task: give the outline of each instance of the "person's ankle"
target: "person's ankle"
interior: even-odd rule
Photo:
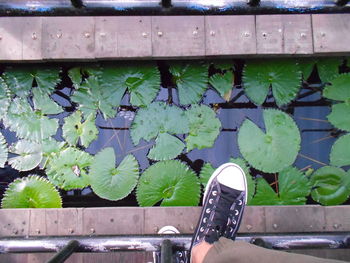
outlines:
[[[191,253],[191,263],[201,263],[203,262],[206,255],[213,245],[208,243],[204,241],[202,242],[196,246],[192,248]]]

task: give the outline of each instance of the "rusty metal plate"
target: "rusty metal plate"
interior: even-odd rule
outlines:
[[[30,210],[28,209],[0,209],[0,236],[4,237],[5,236],[27,236],[29,231],[29,224]]]
[[[302,206],[265,206],[266,228],[266,232],[278,232],[282,233],[295,232],[322,232],[325,230],[326,224],[325,220],[324,207],[320,206],[309,206],[306,205]]]
[[[183,56],[187,57],[200,56],[205,56],[205,43],[204,16],[158,16],[156,17],[152,17],[152,52],[154,57],[170,57]]]
[[[118,235],[125,234],[143,234],[144,216],[144,208],[86,208],[83,212],[83,234],[94,234],[99,235],[118,234]]]
[[[42,18],[40,17],[25,17],[24,20],[23,31],[22,35],[23,47],[22,45],[23,60],[41,60],[42,58],[42,45],[41,47],[42,41]]]
[[[350,14],[318,14],[316,15],[312,15],[312,22],[314,34],[314,53],[343,53],[350,52]]]
[[[311,25],[311,15],[258,15],[256,18],[257,50],[258,55],[259,54],[313,54],[313,47]]]
[[[43,37],[42,46],[42,54],[45,59],[73,59],[94,58],[94,17],[42,17]]]
[[[57,217],[58,227],[58,235],[81,235],[82,233],[82,225],[83,219],[82,215],[83,213],[83,209],[81,208],[65,208],[63,209],[57,209],[58,213],[58,219]]]
[[[205,16],[205,23],[206,51],[206,55],[210,56],[213,55],[236,55],[255,54],[256,52],[255,18],[255,16]]]
[[[328,231],[350,231],[350,207],[348,206],[338,206],[334,207],[325,207],[325,211],[326,229]]]
[[[23,25],[25,20],[20,17],[0,17],[0,60],[8,60],[10,61],[15,60],[22,60],[22,37]]]

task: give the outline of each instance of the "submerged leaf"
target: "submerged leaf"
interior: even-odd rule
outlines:
[[[148,141],[157,137],[159,133],[179,134],[183,134],[188,132],[188,122],[185,115],[185,112],[179,108],[175,106],[170,106],[163,102],[154,102],[146,108],[139,109],[135,117],[131,126],[130,133],[134,145],[137,145],[141,139]]]
[[[170,71],[173,76],[175,83],[176,83],[179,95],[179,100],[182,105],[194,104],[200,102],[203,95],[207,88],[208,78],[208,65],[204,63],[200,62],[192,62],[184,61],[182,62],[172,62],[170,65]]]
[[[222,75],[218,73],[210,77],[209,82],[220,95],[228,101],[229,99],[230,98],[226,99],[225,96],[226,94],[232,90],[234,81],[234,76],[232,72],[227,71],[224,75]]]
[[[332,111],[327,117],[331,124],[337,128],[346,131],[350,132],[350,105],[349,105],[345,103],[338,103],[340,104],[336,104],[332,105]]]
[[[191,109],[186,111],[186,115],[188,119],[189,125],[189,134],[185,140],[187,144],[187,151],[190,151],[196,148],[199,149],[208,148],[212,147],[214,143],[220,132],[221,124],[215,113],[212,109],[207,106],[203,105],[192,105]]]
[[[0,133],[0,168],[4,168],[6,162],[8,157],[8,150],[7,146],[6,141],[2,133]]]
[[[185,146],[185,144],[180,140],[174,136],[170,135],[167,133],[160,133],[156,139],[156,143],[154,147],[150,149],[149,154],[147,155],[150,159],[159,161],[172,159],[176,157],[181,153]]]
[[[335,167],[328,166],[324,166],[314,172],[311,176],[310,180],[313,189],[311,193],[312,198],[323,205],[339,205],[346,201],[349,197],[350,193],[350,173],[348,172],[346,173],[343,169]]]
[[[194,206],[198,205],[200,193],[200,185],[197,177],[193,171],[186,165],[176,160],[157,162],[156,164],[152,165],[144,171],[140,178],[136,194],[138,202],[140,206],[152,206],[161,201],[161,206]]]
[[[245,92],[250,99],[255,103],[259,105],[263,104],[268,94],[270,86],[272,86],[272,92],[276,102],[279,107],[289,103],[296,97],[301,87],[301,73],[296,62],[294,60],[286,59],[277,59],[275,60],[254,60],[248,61],[244,69],[243,78]]]
[[[139,175],[139,169],[137,161],[133,155],[127,155],[119,165],[118,167],[115,167],[115,161],[116,157],[113,148],[109,147],[104,149],[96,155],[92,163],[89,174],[90,178],[91,186],[93,190],[99,197],[110,200],[114,201],[122,199],[128,195],[135,187],[137,183]]]
[[[78,142],[80,138],[81,146],[88,147],[92,141],[96,139],[98,135],[98,130],[95,124],[95,118],[93,114],[89,115],[86,120],[82,122],[82,113],[79,111],[77,111],[65,118],[65,122],[62,128],[63,132],[63,136],[69,144],[75,146]]]
[[[337,139],[333,145],[331,150],[330,157],[330,163],[331,165],[340,167],[342,166],[346,166],[350,165],[350,133],[345,135],[344,135]]]
[[[265,133],[250,120],[245,120],[239,130],[238,137],[238,145],[243,156],[249,163],[253,167],[264,172],[272,173],[281,171],[288,166],[292,165],[295,160],[300,148],[301,139],[298,127],[290,116],[281,111],[273,109],[268,109],[263,111],[263,115],[266,133]]]
[[[62,151],[57,155],[53,157],[48,166],[47,171],[47,175],[50,181],[57,186],[65,190],[80,189],[87,187],[90,183],[88,173],[88,169],[92,162],[93,158],[89,153],[71,147]]]
[[[9,164],[10,165],[15,169],[19,170],[20,171],[28,171],[33,169],[37,166],[38,166],[42,159],[42,148],[40,144],[35,142],[31,142],[26,140],[20,140],[14,144],[9,147],[9,152],[16,154],[17,156],[13,157],[8,160]]]
[[[333,79],[331,85],[329,85],[325,87],[323,92],[323,96],[329,99],[348,102],[350,101],[350,73],[346,73],[348,74],[341,74],[337,77]]]
[[[1,204],[1,208],[62,208],[62,201],[60,196],[58,192],[52,184],[47,180],[45,178],[34,175],[23,178],[17,179],[11,183],[9,185],[4,194]]]

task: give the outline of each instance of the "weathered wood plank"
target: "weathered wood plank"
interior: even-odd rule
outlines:
[[[118,48],[117,44],[118,32],[117,28],[118,26],[118,17],[95,17],[95,58],[109,58],[118,57]]]
[[[287,54],[291,55],[296,54],[312,54],[313,50],[311,22],[311,15],[256,15],[256,22],[257,46],[257,54]]]
[[[252,15],[248,16],[206,16],[205,21],[206,53],[207,56],[227,55],[243,55],[256,54],[256,46],[255,23],[255,16]]]
[[[20,17],[0,17],[0,60],[22,60],[22,36],[24,20]]]
[[[39,253],[41,254],[35,253],[37,254],[28,254],[28,258],[27,261],[22,261],[22,263],[26,262],[29,263],[41,263],[48,262],[48,260],[52,258],[55,254],[56,253]],[[67,263],[83,263],[83,255],[80,253],[74,253],[64,262]]]
[[[62,209],[58,209],[58,216],[57,220],[58,224],[57,228],[58,230],[58,235],[79,235],[83,234],[83,223],[82,225],[83,219],[83,208],[66,208]]]
[[[48,222],[46,218],[46,210],[48,209],[33,209],[28,211],[30,211],[30,222],[29,235],[32,236],[43,236],[47,235],[47,230],[46,232]]]
[[[325,211],[326,229],[328,231],[349,231],[350,229],[350,210],[348,206],[335,206],[333,207],[325,207]]]
[[[9,236],[27,236],[29,232],[30,212],[28,209],[0,209],[0,236],[4,237]]]
[[[23,56],[23,60],[42,60],[42,52],[41,54],[42,48],[42,18],[40,17],[23,17],[24,23],[23,28],[22,39],[23,43],[22,50]]]
[[[318,14],[316,15],[312,15],[312,21],[314,33],[313,35],[314,39],[314,53],[346,53],[350,52],[350,14]]]
[[[152,17],[152,51],[153,57],[182,57],[205,56],[205,49],[204,16],[160,16],[158,17]]]
[[[240,228],[239,229],[239,233],[262,233],[266,231],[266,226],[265,211],[264,207],[262,207],[254,206],[256,207],[248,206],[245,209]]]
[[[83,262],[86,263],[92,263],[101,262],[108,263],[117,262],[138,263],[145,262],[145,263],[149,262],[153,262],[152,253],[148,252],[123,252],[121,253],[101,253],[87,254],[83,254]]]
[[[94,17],[42,17],[43,31],[42,52],[44,59],[79,59],[94,58],[94,41]]]

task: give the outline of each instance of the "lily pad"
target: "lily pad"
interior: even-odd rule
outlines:
[[[43,114],[47,115],[58,114],[62,112],[63,112],[63,110],[61,106],[60,106],[50,98],[48,94],[39,89],[35,88],[34,90],[33,88],[33,99],[34,109],[41,112]]]
[[[298,65],[302,73],[304,81],[305,80],[307,80],[310,76],[314,69],[316,65],[317,60],[313,58],[301,58],[303,59],[298,59]]]
[[[177,86],[179,96],[179,100],[182,105],[187,105],[196,103],[200,102],[203,95],[207,88],[208,80],[208,65],[204,63],[200,62],[172,62],[170,65],[170,71]]]
[[[14,180],[12,183],[10,183],[4,194],[1,204],[1,208],[62,208],[62,201],[60,196],[58,192],[52,184],[47,180],[45,178],[33,175],[27,177]]]
[[[248,97],[255,103],[259,105],[263,104],[269,92],[270,86],[272,86],[272,92],[276,102],[279,107],[290,103],[297,95],[301,87],[301,73],[296,62],[290,59],[278,59],[273,60],[252,60],[247,62],[244,69],[243,77],[244,89]]]
[[[72,114],[64,119],[65,122],[62,128],[63,132],[63,136],[66,141],[71,145],[75,146],[78,142],[80,140],[81,145],[85,147],[89,146],[91,142],[97,138],[99,132],[95,124],[95,117],[93,114],[89,115],[85,121],[82,121],[82,113],[79,111],[77,111]]]
[[[346,166],[350,165],[350,134],[346,134],[337,139],[333,145],[330,154],[330,163],[331,165],[340,167],[342,166]]]
[[[115,167],[115,161],[116,157],[113,148],[109,147],[104,149],[96,155],[90,169],[90,178],[91,186],[93,190],[99,197],[110,200],[114,201],[122,199],[128,195],[135,187],[137,183],[139,175],[139,167],[137,161],[133,155],[127,155],[119,165],[118,167]]]
[[[257,185],[256,194],[252,200],[251,204],[254,205],[302,205],[306,203],[306,198],[310,193],[311,185],[307,177],[295,167],[288,167],[280,172],[278,178],[278,188],[279,192],[277,194],[266,181],[265,179],[261,178],[257,178]]]
[[[42,152],[42,160],[40,164],[40,168],[45,168],[49,161],[61,151],[65,144],[65,142],[56,141],[55,139],[51,138],[47,138],[41,142]]]
[[[338,58],[318,58],[316,63],[317,67],[317,70],[320,78],[323,83],[328,83],[330,82],[339,75],[339,67],[342,63],[342,59]]]
[[[199,149],[208,148],[212,147],[214,143],[220,132],[221,124],[215,113],[212,109],[207,106],[203,105],[192,105],[191,109],[186,111],[186,115],[188,119],[189,130],[189,134],[185,140],[187,144],[187,151],[190,151],[196,148]]]
[[[349,197],[350,193],[350,173],[345,171],[340,168],[328,166],[324,166],[314,172],[311,176],[310,181],[312,185],[313,189],[311,193],[312,198],[323,205],[337,205],[341,204],[346,201]]]
[[[6,115],[10,102],[10,91],[7,85],[3,79],[1,77],[0,79],[0,106],[1,104],[0,111],[0,119],[1,119]]]
[[[0,133],[0,168],[4,168],[6,162],[8,157],[8,150],[6,141],[2,133]]]
[[[47,175],[50,181],[55,185],[64,190],[81,189],[88,186],[90,182],[88,174],[88,170],[93,160],[92,156],[86,152],[77,149],[72,147],[63,150],[57,155],[52,158],[47,168]]]
[[[301,139],[299,130],[293,119],[287,114],[279,110],[271,109],[263,110],[263,116],[265,124],[265,133],[249,119],[245,120],[239,130],[238,137],[238,145],[243,156],[248,162],[252,166],[257,169],[267,173],[273,173],[282,171],[285,168],[293,164],[296,158],[300,148]]]
[[[176,160],[170,160],[168,161],[163,161],[152,165],[144,171],[140,178],[136,194],[138,202],[140,206],[152,206],[160,202],[160,206],[195,206],[199,204],[200,190],[200,185],[197,177],[193,171],[186,165]]]
[[[332,105],[332,111],[327,117],[331,124],[337,128],[341,130],[342,130],[350,132],[350,105],[345,103],[338,103],[340,104],[336,104]]]
[[[15,169],[16,169],[20,171],[28,171],[33,169],[39,165],[42,159],[42,148],[40,144],[35,142],[33,142],[26,140],[20,140],[9,147],[9,152],[16,154],[17,156],[13,157],[8,160],[9,165],[10,165]]]
[[[199,176],[200,181],[204,188],[205,188],[209,180],[209,179],[213,173],[214,173],[215,169],[211,164],[212,163],[204,163],[204,164],[201,169]]]
[[[172,159],[178,156],[183,150],[185,146],[185,144],[179,139],[174,136],[170,135],[167,133],[160,133],[156,139],[156,143],[154,147],[150,149],[148,156],[150,159],[159,161]]]
[[[341,74],[337,77],[333,79],[331,85],[325,87],[323,92],[323,96],[329,99],[335,100],[338,101],[343,101],[348,103],[349,105],[350,101],[350,73],[346,73],[348,74]]]
[[[159,133],[179,134],[183,134],[188,132],[188,122],[185,115],[185,112],[179,108],[175,106],[170,106],[163,102],[154,102],[146,108],[140,108],[137,113],[131,125],[130,134],[134,145],[137,145],[141,139],[148,141],[157,137]]]
[[[227,101],[229,101],[233,86],[234,80],[234,76],[232,72],[228,71],[223,75],[218,73],[210,77],[209,82],[220,95]]]

